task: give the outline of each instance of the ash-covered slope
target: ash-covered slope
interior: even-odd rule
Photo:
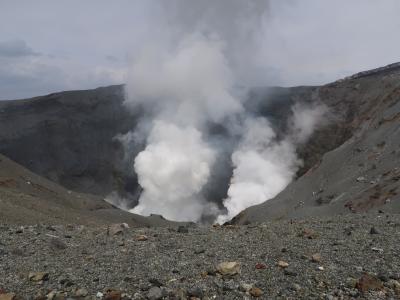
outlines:
[[[318,98],[330,108],[330,124],[319,128],[308,143],[301,148],[306,165],[310,166],[315,163],[305,174],[292,183],[276,197],[261,204],[247,209],[233,219],[233,223],[259,222],[273,219],[328,215],[365,211],[373,209],[400,213],[400,64],[395,64],[382,68],[360,73],[340,81],[317,88]],[[324,154],[324,144],[335,135],[334,149]]]
[[[160,226],[173,225],[173,223],[163,219],[158,216],[144,217],[122,211],[114,207],[96,196],[78,193],[68,190],[48,180],[33,173],[4,156],[0,154],[0,224],[37,224],[41,223],[50,224],[77,224],[100,225],[125,222],[135,227],[152,226]]]

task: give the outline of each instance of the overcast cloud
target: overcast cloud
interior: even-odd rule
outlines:
[[[164,25],[169,22],[164,13],[168,0],[106,1],[96,0],[80,1],[76,0],[62,1],[43,0],[29,1],[0,0],[0,99],[12,99],[39,95],[62,90],[94,88],[99,86],[124,83],[131,59],[148,39],[162,38]],[[400,0],[270,0],[266,14],[262,16],[263,25],[259,32],[264,36],[258,47],[255,63],[260,66],[251,77],[253,84],[274,85],[308,85],[326,83],[359,71],[392,63],[400,60],[400,40],[398,34],[400,27]],[[229,0],[221,0],[221,13],[230,13],[234,24],[235,14],[231,9]],[[177,24],[190,21],[191,11],[187,12],[178,12],[175,16]],[[205,7],[195,3],[199,0],[187,0],[189,8],[193,3],[193,9]]]

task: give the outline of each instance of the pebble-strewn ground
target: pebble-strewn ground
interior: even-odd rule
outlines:
[[[263,299],[400,299],[400,215],[375,214],[371,215],[351,215],[326,219],[310,219],[306,221],[283,221],[236,227],[198,227],[134,229],[117,226],[93,228],[78,226],[39,226],[18,227],[4,225],[0,227],[0,300],[11,299],[109,299],[249,299],[256,297]],[[224,262],[236,262],[229,264],[217,265]]]

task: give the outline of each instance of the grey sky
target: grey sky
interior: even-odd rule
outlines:
[[[161,32],[168,21],[163,14],[167,0],[104,1],[98,0],[80,1],[76,0],[62,1],[43,0],[33,1],[0,0],[0,99],[11,99],[39,95],[62,90],[91,88],[124,82],[131,59],[142,45],[152,39],[162,38]],[[264,67],[257,71],[258,83],[286,85],[317,84],[328,82],[362,70],[376,67],[400,60],[400,40],[398,36],[400,29],[400,0],[271,0],[263,20],[262,37],[259,42],[259,63]],[[195,4],[198,0],[187,0],[185,5]],[[186,18],[182,12],[175,18]],[[229,5],[229,0],[219,0]],[[196,13],[191,12],[191,17],[196,18]],[[222,11],[225,5],[219,5]]]

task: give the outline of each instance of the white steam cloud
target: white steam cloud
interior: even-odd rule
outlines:
[[[194,34],[185,37],[176,48],[170,49],[161,48],[157,51],[144,52],[134,61],[127,87],[128,100],[127,105],[135,107],[140,104],[150,111],[152,122],[146,148],[135,158],[135,170],[143,191],[138,204],[131,212],[147,215],[151,213],[158,213],[172,220],[197,221],[208,211],[213,209],[213,205],[205,200],[200,193],[209,178],[217,153],[204,141],[201,131],[207,121],[218,123],[228,116],[242,111],[241,103],[231,94],[233,83],[226,59],[222,52],[222,42],[214,38],[208,38],[201,34]]]
[[[243,137],[238,148],[232,155],[232,161],[234,166],[234,170],[230,186],[228,190],[228,198],[222,202],[227,209],[227,214],[218,216],[217,222],[222,223],[226,222],[246,208],[253,205],[259,204],[277,195],[291,180],[296,171],[299,164],[293,144],[289,141],[285,141],[277,142],[275,134],[267,121],[264,118],[246,119]]]
[[[228,197],[222,202],[227,209],[227,214],[220,215],[217,219],[217,223],[224,223],[232,218],[248,207],[262,203],[274,197],[280,192],[291,182],[302,162],[297,156],[296,151],[296,144],[305,142],[310,136],[315,128],[316,124],[320,122],[327,109],[324,105],[320,104],[311,106],[307,106],[296,104],[292,109],[293,115],[289,122],[289,126],[290,132],[285,139],[278,141],[276,135],[268,122],[265,118],[259,118],[247,119],[244,125],[244,130],[241,141],[238,148],[232,155],[232,161],[234,166],[234,170],[230,186],[228,190]]]
[[[139,183],[144,189],[139,201],[139,205],[133,209],[133,212],[145,215],[153,213],[161,214],[168,219],[188,221],[198,221],[203,214],[206,207],[205,201],[200,194],[202,188],[207,182],[215,157],[214,151],[203,141],[201,132],[192,127],[179,127],[173,124],[162,121],[156,121],[148,139],[148,146],[135,158],[135,169],[139,177]]]
[[[139,124],[137,134],[147,133],[146,148],[135,157],[134,166],[142,192],[137,206],[130,211],[144,215],[155,213],[172,220],[187,221],[201,221],[203,217],[213,215],[220,222],[226,221],[247,207],[270,199],[282,190],[292,179],[300,163],[295,152],[295,143],[304,141],[311,133],[320,114],[295,107],[293,122],[290,126],[295,133],[279,141],[266,118],[248,116],[244,109],[237,88],[256,83],[254,76],[260,81],[263,66],[258,59],[258,42],[268,7],[267,2],[232,0],[228,5],[226,1],[192,1],[171,0],[165,8],[164,19],[160,20],[160,32],[151,37],[142,50],[134,55],[126,86],[126,105],[132,109],[142,108],[145,112],[143,118],[144,126]],[[208,182],[220,153],[232,153],[233,174],[226,198],[223,202],[224,210],[219,210],[218,205],[209,201],[202,193]],[[223,143],[211,142],[207,129],[211,123],[227,127],[229,134],[239,140],[228,145],[236,145],[235,149],[222,151]]]

